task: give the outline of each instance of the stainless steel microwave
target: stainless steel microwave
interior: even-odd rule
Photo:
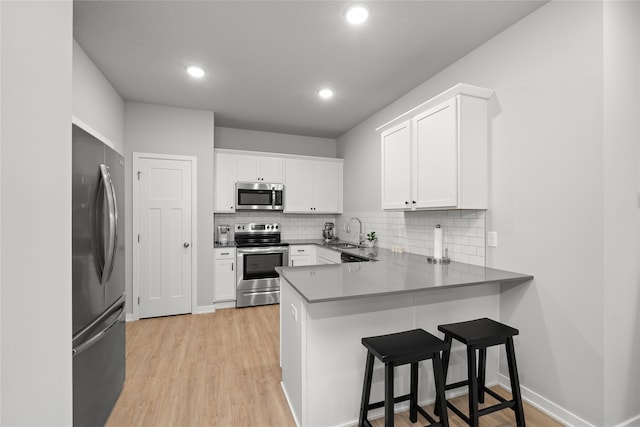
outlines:
[[[258,210],[281,211],[284,209],[284,185],[275,183],[253,182],[237,182],[235,191],[236,195],[236,210]]]

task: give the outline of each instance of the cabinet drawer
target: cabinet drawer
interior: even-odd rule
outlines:
[[[217,248],[214,250],[215,254],[215,259],[226,259],[235,258],[236,255],[234,246],[230,248]]]
[[[295,245],[290,247],[290,255],[292,256],[305,255],[309,255],[313,253],[313,249],[314,249],[313,245],[301,245],[295,246]]]

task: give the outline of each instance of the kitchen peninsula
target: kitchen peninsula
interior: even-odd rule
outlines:
[[[385,249],[376,249],[373,262],[279,268],[281,287],[280,311],[282,386],[297,424],[301,426],[344,426],[357,424],[366,354],[360,338],[418,328],[436,334],[438,324],[455,322],[482,317],[500,318],[499,300],[501,287],[522,285],[530,282],[533,276],[455,262],[446,265],[429,263],[426,257],[409,253],[397,254]],[[461,380],[466,376],[466,354],[464,348],[453,345],[448,378],[450,382]],[[420,364],[419,400],[422,405],[432,402],[434,397],[430,365]],[[371,401],[383,400],[384,370],[382,364],[375,364]],[[498,349],[490,349],[487,353],[487,385],[498,382]],[[396,390],[400,393],[409,387],[409,369],[405,366],[396,369]],[[371,413],[372,418],[382,416],[382,408]]]

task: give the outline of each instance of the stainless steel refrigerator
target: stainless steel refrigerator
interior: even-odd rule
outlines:
[[[101,426],[105,424],[121,392],[125,376],[125,349],[124,198],[124,158],[87,132],[73,124],[72,154],[73,158],[72,192],[72,256],[73,398],[73,426]]]

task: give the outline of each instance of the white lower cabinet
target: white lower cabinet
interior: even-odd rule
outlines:
[[[289,249],[289,266],[294,267],[309,265],[316,265],[316,245],[291,245]]]
[[[341,253],[337,251],[318,246],[316,249],[316,264],[322,265],[327,264],[337,264],[341,263]]]
[[[214,273],[214,298],[215,302],[232,301],[236,299],[236,273],[235,269],[236,253],[234,246],[229,248],[218,248],[214,249],[215,256]]]

